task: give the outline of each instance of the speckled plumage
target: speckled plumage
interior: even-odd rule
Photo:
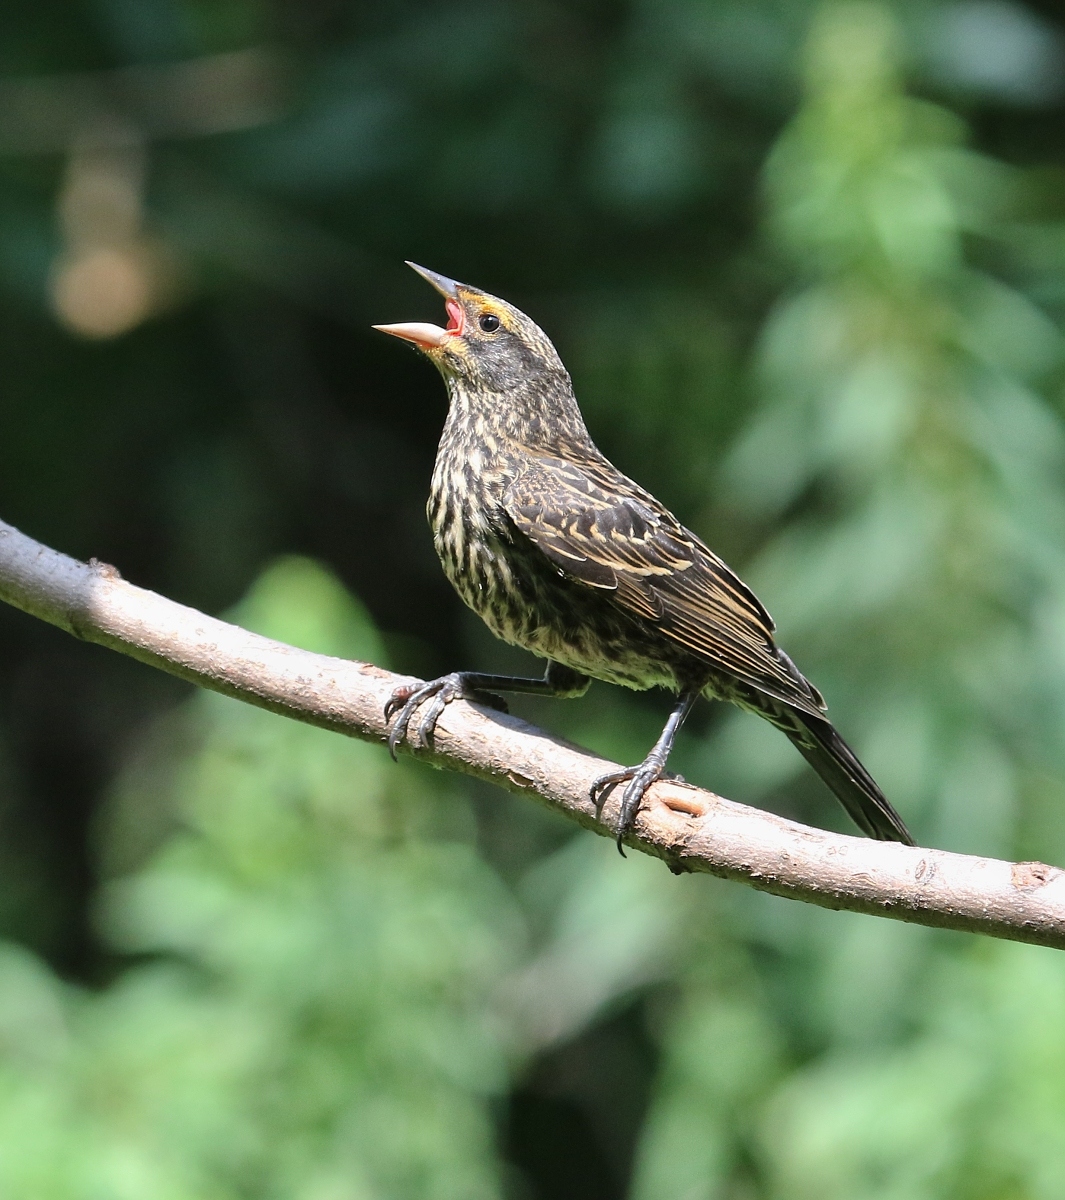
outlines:
[[[597,678],[639,689],[659,685],[677,689],[677,674],[643,635],[640,619],[609,603],[604,609],[602,589],[588,588],[545,554],[519,526],[522,516],[516,497],[531,483],[530,470],[534,462],[562,462],[553,455],[575,455],[578,443],[565,447],[540,435],[530,447],[529,426],[516,431],[491,415],[471,411],[477,402],[464,394],[460,381],[449,380],[451,403],[434,470],[427,511],[437,553],[449,579],[464,600],[500,639]],[[596,453],[589,440],[584,453]]]
[[[466,604],[502,639],[570,670],[564,683],[492,680],[493,687],[580,694],[585,676],[639,689],[661,686],[693,699],[695,694],[731,701],[770,720],[791,738],[866,832],[877,838],[913,841],[898,815],[828,721],[823,698],[775,644],[773,622],[759,601],[735,574],[651,495],[617,470],[593,444],[578,408],[569,376],[547,336],[528,317],[502,300],[417,268],[445,294],[451,321],[446,331],[430,326],[382,326],[417,342],[445,378],[450,403],[436,461],[427,509],[435,546],[445,572]],[[691,705],[687,702],[644,766],[605,781],[610,785],[631,779],[622,810],[621,833],[634,816],[644,789],[661,773],[676,729]],[[489,677],[453,676],[397,698],[402,736],[415,705],[439,693],[422,728],[426,736],[447,700]]]

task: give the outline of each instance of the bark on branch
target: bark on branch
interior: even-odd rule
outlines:
[[[654,786],[628,845],[663,859],[674,871],[704,871],[789,898],[922,924],[1065,948],[1065,871],[1039,863],[1015,863],[873,841],[814,829],[686,785],[662,782]],[[0,520],[0,599],[80,638],[106,646],[189,681],[298,720],[382,744],[387,734],[382,708],[395,687],[409,680],[370,665],[313,654],[248,632],[128,583],[110,565],[80,562],[41,545]],[[434,746],[404,749],[435,766],[464,772],[534,798],[603,835],[613,836],[614,800],[598,820],[588,795],[593,779],[617,766],[505,714],[456,701],[441,716]]]

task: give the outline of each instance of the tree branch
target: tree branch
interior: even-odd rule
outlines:
[[[653,788],[628,845],[661,858],[675,871],[705,871],[795,900],[1065,949],[1065,872],[1039,863],[1013,863],[851,837],[814,829],[679,783],[661,782]],[[106,646],[189,681],[292,718],[364,740],[384,743],[387,731],[382,708],[395,687],[410,680],[370,665],[313,654],[245,631],[125,582],[114,568],[94,562],[82,563],[41,545],[0,520],[0,599],[80,638]],[[434,746],[403,750],[438,767],[464,772],[537,799],[598,833],[612,837],[613,801],[599,821],[588,795],[593,779],[617,766],[512,717],[459,700],[448,706],[439,722]]]

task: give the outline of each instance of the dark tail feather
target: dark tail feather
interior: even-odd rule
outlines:
[[[794,728],[783,727],[789,737],[810,764],[837,797],[857,825],[872,838],[912,845],[916,844],[906,826],[857,757],[828,721],[813,717],[800,711],[792,710],[790,714],[794,722]]]

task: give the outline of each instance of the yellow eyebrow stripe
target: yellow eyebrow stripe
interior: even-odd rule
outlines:
[[[502,327],[512,332],[516,329],[510,313],[501,305],[486,297],[474,294],[471,296],[477,315],[490,314],[495,316],[499,321]]]

